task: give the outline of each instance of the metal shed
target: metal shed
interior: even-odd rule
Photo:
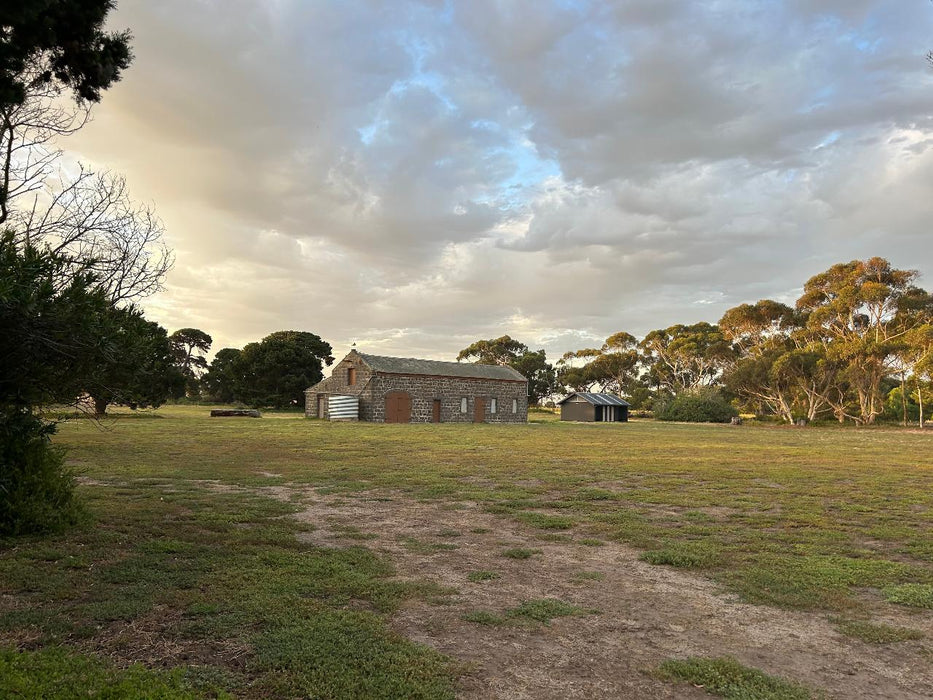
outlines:
[[[630,404],[618,397],[605,393],[576,392],[566,397],[559,402],[561,409],[561,421],[602,422],[627,422]]]

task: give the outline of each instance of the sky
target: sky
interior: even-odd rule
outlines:
[[[677,323],[715,322],[734,305],[770,298],[793,303],[807,278],[839,262],[881,255],[900,268],[918,269],[924,287],[933,288],[933,68],[924,56],[933,46],[933,4],[924,0],[550,0],[318,0],[119,0],[109,25],[132,31],[135,60],[121,81],[105,93],[91,123],[60,145],[91,166],[124,174],[135,198],[154,205],[177,259],[162,292],[143,303],[148,316],[169,329],[197,327],[214,336],[214,351],[253,342],[276,330],[313,331],[332,344],[338,360],[353,343],[363,352],[448,360],[476,339],[510,335],[556,359],[565,351],[597,346],[613,332],[641,334]]]

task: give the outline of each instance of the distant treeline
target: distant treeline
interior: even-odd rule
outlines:
[[[569,391],[605,391],[625,396],[636,410],[660,410],[677,398],[688,395],[721,398],[744,411],[785,421],[831,419],[871,425],[881,417],[904,422],[923,421],[924,409],[933,400],[933,300],[928,292],[915,285],[918,272],[894,269],[886,259],[875,258],[838,264],[806,281],[802,295],[793,307],[767,299],[729,309],[716,325],[704,322],[653,330],[640,340],[625,331],[612,334],[601,347],[566,352],[555,364],[548,363],[542,350],[533,353],[526,345],[509,337],[478,341],[461,352],[459,358],[514,366],[529,378],[531,399],[543,401]]]

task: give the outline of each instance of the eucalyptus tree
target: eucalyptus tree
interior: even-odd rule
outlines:
[[[655,379],[659,387],[675,394],[715,385],[723,372],[735,359],[736,353],[732,345],[725,337],[718,326],[703,322],[690,325],[679,324],[663,329],[653,330],[639,343],[645,368]]]
[[[922,325],[933,304],[929,294],[913,284],[919,275],[916,271],[895,269],[883,258],[875,258],[838,264],[808,280],[796,305],[797,310],[806,314],[805,332],[812,343],[823,344],[828,361],[839,368],[839,383],[827,391],[825,397],[840,418],[848,417],[862,424],[872,424],[883,409],[882,379],[893,372],[911,331]]]

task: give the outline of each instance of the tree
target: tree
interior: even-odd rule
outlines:
[[[85,391],[93,398],[96,416],[104,416],[108,405],[116,403],[136,408],[158,407],[184,385],[184,377],[175,366],[173,348],[166,331],[155,322],[147,321],[139,310],[132,307],[123,309],[111,306],[105,320],[107,328],[104,337],[108,340],[99,361],[86,381]]]
[[[547,362],[545,350],[534,351],[527,351],[513,360],[509,365],[528,379],[528,401],[530,405],[537,405],[544,398],[554,393],[556,386],[556,374],[553,366]]]
[[[600,349],[590,348],[565,353],[560,360],[562,367],[558,377],[564,385],[578,391],[588,391],[598,385],[603,391],[627,395],[637,387],[640,372],[639,367],[640,358],[637,349],[638,339],[626,332],[617,332],[608,338]],[[572,366],[572,361],[582,359],[586,363],[581,367]]]
[[[678,324],[668,328],[651,331],[639,344],[647,371],[654,379],[659,387],[675,394],[715,384],[724,368],[735,358],[735,352],[718,327],[705,322],[689,325]]]
[[[459,352],[456,361],[471,360],[478,364],[510,366],[528,379],[528,403],[534,405],[554,391],[556,383],[556,374],[553,366],[547,362],[545,350],[531,351],[527,345],[506,335],[497,338],[486,340],[478,340]]]
[[[211,399],[223,403],[230,403],[236,401],[241,394],[244,381],[242,366],[242,350],[234,348],[224,348],[217,352],[207,372],[202,378],[201,383],[204,390]]]
[[[115,6],[113,0],[46,0],[42,2],[7,2],[0,7],[0,149],[0,223],[5,222],[8,216],[7,203],[10,181],[11,154],[15,137],[13,126],[8,117],[10,111],[26,102],[29,92],[39,86],[52,86],[63,91],[70,91],[77,101],[98,102],[102,92],[120,78],[122,72],[131,62],[129,31],[108,33],[103,28],[107,15]]]
[[[832,388],[827,398],[839,418],[849,417],[862,424],[871,424],[883,410],[884,393],[881,388],[884,377],[892,372],[910,331],[922,324],[933,305],[930,295],[913,284],[919,274],[915,271],[894,269],[886,259],[876,257],[868,260],[837,264],[826,271],[812,277],[805,285],[803,294],[797,302],[797,309],[807,314],[806,331],[811,341],[825,346],[827,359],[839,367],[840,377],[848,386],[855,404],[852,411],[846,403],[847,394],[840,391],[841,384]]]
[[[205,355],[210,349],[212,342],[211,336],[201,330],[193,328],[184,328],[176,331],[168,337],[171,344],[175,368],[185,377],[187,394],[196,394],[198,390],[198,381],[208,368],[208,364]]]
[[[97,363],[102,334],[101,320],[109,305],[104,294],[93,288],[93,278],[88,274],[71,275],[63,285],[60,269],[65,263],[57,256],[33,246],[19,247],[9,231],[0,238],[0,534],[11,535],[57,530],[75,521],[80,508],[74,497],[74,477],[64,462],[64,453],[50,444],[56,425],[42,418],[40,410],[53,402],[74,400],[82,386],[82,381]]]
[[[241,383],[234,398],[254,406],[267,406],[282,408],[304,404],[304,390],[323,379],[323,365],[330,366],[334,361],[331,345],[313,333],[298,331],[280,331],[268,335],[258,343],[251,343],[245,346],[235,364],[237,371],[242,373]]]
[[[505,335],[496,339],[484,340],[478,340],[459,352],[456,361],[470,360],[479,364],[508,366],[520,356],[530,351],[528,346]]]

